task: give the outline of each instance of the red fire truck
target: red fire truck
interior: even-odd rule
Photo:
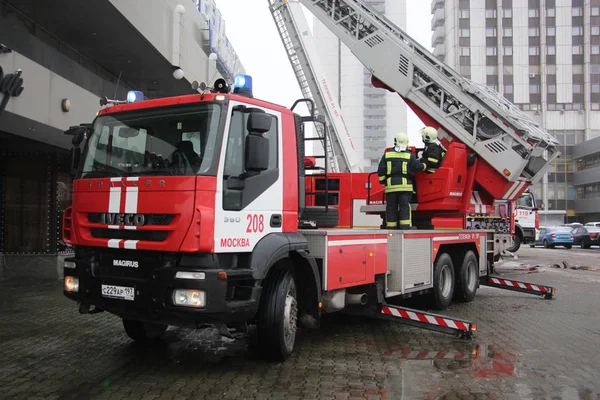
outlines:
[[[316,327],[322,314],[344,310],[470,338],[476,323],[401,306],[402,299],[418,295],[435,309],[445,309],[453,301],[472,302],[480,284],[551,297],[556,290],[547,286],[505,280],[493,275],[495,258],[510,244],[510,236],[466,227],[473,193],[483,206],[516,199],[530,182],[541,174],[557,154],[554,140],[496,93],[480,87],[454,73],[373,10],[359,1],[308,1],[304,4],[333,30],[373,72],[373,85],[397,92],[426,124],[436,127],[448,151],[442,166],[433,174],[417,173],[412,219],[419,229],[406,231],[364,227],[362,218],[384,218],[385,196],[374,172],[341,172],[307,175],[306,171],[314,165],[305,155],[304,124],[317,122],[313,100],[305,99],[311,112],[303,117],[289,108],[253,98],[251,76],[238,76],[232,88],[222,79],[200,94],[145,100],[140,92],[130,91],[125,102],[102,100],[104,106],[92,123],[70,128],[66,133],[73,136],[72,171],[74,178],[73,204],[64,213],[63,240],[76,251],[64,264],[64,295],[77,302],[81,313],[110,312],[122,318],[126,333],[136,341],[160,339],[169,325],[197,328],[211,325],[227,336],[245,333],[255,325],[259,344],[265,354],[282,361],[293,352],[297,325]],[[399,62],[375,63],[394,56]]]

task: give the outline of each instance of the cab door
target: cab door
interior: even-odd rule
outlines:
[[[282,152],[281,148],[282,138],[282,130],[281,113],[265,108],[253,106],[235,101],[230,101],[229,114],[224,135],[217,178],[217,188],[215,210],[215,239],[214,248],[215,252],[251,252],[259,240],[270,233],[282,232],[283,214]],[[264,163],[264,170],[256,170],[256,161],[261,158]],[[264,132],[250,131],[253,123],[255,128],[260,126]],[[262,114],[257,117],[252,115]]]

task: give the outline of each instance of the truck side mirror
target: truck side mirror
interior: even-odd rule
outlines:
[[[81,160],[81,150],[80,146],[88,134],[91,130],[92,124],[85,123],[87,124],[81,124],[77,126],[72,126],[63,133],[68,136],[72,136],[72,143],[73,147],[70,154],[70,173],[73,178],[75,177]]]
[[[245,141],[245,170],[250,173],[255,172],[261,172],[267,170],[269,166],[269,140],[262,135],[270,130],[274,119],[271,115],[263,112],[252,112],[249,116],[247,124],[247,129],[249,133]]]
[[[73,179],[76,175],[79,165],[81,158],[81,148],[79,147],[73,147],[72,149],[71,147],[70,162],[70,172]]]
[[[261,112],[252,112],[249,116],[247,123],[247,129],[250,133],[263,134],[269,131],[271,127],[273,121],[273,117],[267,113]]]
[[[245,144],[245,170],[250,173],[255,172],[261,172],[267,170],[269,166],[269,140],[260,134],[251,133],[246,137]]]
[[[82,125],[78,126],[73,126],[64,132],[65,135],[73,137],[72,142],[73,146],[79,146],[84,139],[89,129],[90,128],[86,125]]]

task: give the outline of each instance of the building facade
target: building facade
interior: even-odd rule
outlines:
[[[71,126],[91,122],[100,108],[99,100],[102,96],[124,100],[128,90],[140,90],[149,98],[193,93],[192,80],[206,81],[208,76],[233,79],[232,74],[243,73],[243,67],[223,38],[216,37],[225,31],[214,28],[215,8],[206,8],[200,13],[193,0],[146,0],[142,3],[123,0],[100,0],[85,4],[70,0],[47,0],[41,3],[22,0],[0,0],[0,279],[21,276],[56,278],[62,273],[62,257],[70,251],[61,240],[62,211],[70,205],[72,184],[69,165],[70,138],[62,133]],[[216,63],[209,63],[209,53],[223,49],[227,54],[217,55]],[[177,80],[173,72],[182,69],[183,78]],[[173,23],[175,12],[181,14],[178,25]]]
[[[542,200],[543,213],[564,213],[568,222],[581,220],[585,211],[579,208],[578,196],[575,184],[578,173],[574,157],[574,147],[600,135],[600,0],[433,0],[431,4],[432,18],[432,45],[434,54],[465,77],[493,88],[518,106],[560,141],[559,149],[561,154],[542,181],[534,184],[533,190],[537,198]]]
[[[314,18],[313,33],[319,44],[318,48],[320,61],[331,84],[331,90],[338,98],[338,103],[341,107],[346,124],[362,160],[362,166],[365,171],[372,171],[376,170],[384,148],[392,145],[395,133],[407,130],[407,107],[401,98],[397,95],[381,89],[374,88],[371,83],[371,74],[340,40],[334,35],[318,19]],[[382,13],[397,26],[406,32],[407,18],[407,5],[406,0],[367,0],[366,2],[376,10]]]
[[[586,222],[600,222],[600,138],[596,138],[573,147],[573,156],[575,163],[576,172],[574,178],[574,183],[576,191],[575,209],[578,210],[578,214],[582,216],[582,220]]]

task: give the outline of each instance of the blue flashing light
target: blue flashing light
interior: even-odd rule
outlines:
[[[127,94],[127,101],[128,103],[132,103],[142,101],[144,100],[144,96],[142,92],[140,91],[129,91]]]
[[[240,94],[252,97],[252,77],[248,75],[239,75],[235,77],[233,88],[233,93]]]

